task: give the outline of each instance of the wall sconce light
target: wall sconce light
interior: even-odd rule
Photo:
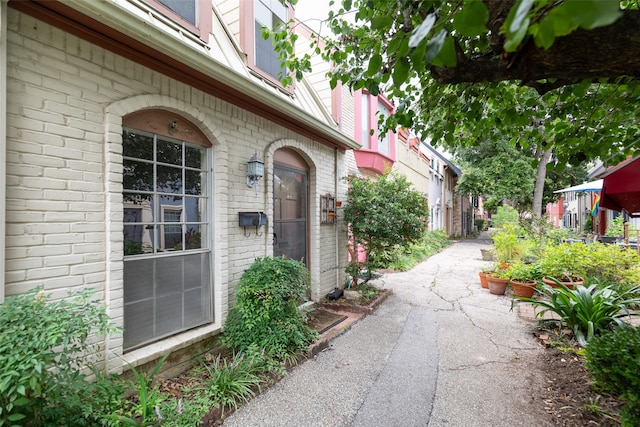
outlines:
[[[255,189],[256,196],[258,192],[257,187],[258,182],[264,175],[264,162],[260,159],[257,154],[257,153],[252,156],[247,165],[248,166],[247,177],[247,186]]]

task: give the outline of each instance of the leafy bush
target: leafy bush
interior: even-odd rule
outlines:
[[[525,263],[521,260],[517,260],[517,261],[511,264],[507,269],[508,278],[514,281],[521,282],[528,282],[537,281],[542,279],[542,273],[540,265],[536,263]]]
[[[605,234],[606,236],[615,237],[619,237],[624,236],[624,218],[621,214],[611,221],[607,227]]]
[[[105,383],[93,385],[86,380],[82,370],[92,366],[92,356],[98,349],[94,336],[111,334],[115,329],[104,309],[97,301],[90,301],[91,291],[70,294],[67,300],[48,301],[42,289],[38,288],[24,294],[8,298],[0,307],[0,426],[27,424],[31,426],[52,425],[69,425],[80,426],[98,424],[91,413],[101,411],[97,408],[107,408],[113,399],[113,390],[99,387]]]
[[[579,263],[578,272],[585,277],[591,277],[607,283],[621,282],[628,283],[629,280],[634,280],[632,270],[640,271],[640,254],[635,250],[621,247],[612,244],[594,243],[587,246],[588,250],[584,250],[577,254]]]
[[[399,253],[398,249],[406,246],[421,239],[425,230],[425,222],[428,217],[427,201],[421,193],[413,189],[405,177],[394,173],[389,172],[373,180],[355,177],[349,178],[349,189],[344,210],[344,220],[349,226],[349,230],[353,237],[353,244],[365,249],[367,256],[364,266],[367,273],[365,280],[370,280],[372,272],[378,268],[386,268],[395,261]],[[347,272],[352,278],[358,278],[360,268],[355,259]]]
[[[515,227],[517,227],[519,223],[519,217],[518,213],[516,209],[508,205],[505,205],[497,207],[497,213],[492,216],[492,221],[493,227],[502,228],[508,225]]]
[[[575,243],[571,244],[565,243],[557,245],[550,245],[546,246],[540,255],[539,262],[544,276],[561,280],[570,279],[577,280],[577,276],[582,277],[583,271],[581,265],[583,258],[588,251],[587,245],[583,243]]]
[[[502,229],[493,235],[493,242],[495,257],[498,262],[507,263],[513,262],[525,254],[528,250],[526,241],[518,238],[517,231],[517,227],[510,225],[505,225]]]
[[[238,285],[235,303],[228,316],[223,337],[223,343],[240,352],[255,351],[256,348],[265,349],[268,355],[280,358],[297,350],[305,347],[317,337],[316,332],[306,325],[304,317],[297,308],[297,304],[306,298],[310,288],[309,272],[303,264],[295,260],[273,257],[265,257],[257,259],[243,274]]]
[[[540,286],[543,299],[517,297],[518,300],[544,308],[536,314],[540,318],[547,312],[556,313],[564,324],[572,330],[578,341],[582,346],[586,346],[588,341],[601,332],[615,325],[623,325],[621,317],[631,315],[629,308],[640,303],[640,298],[636,295],[640,290],[640,285],[622,293],[616,292],[611,285],[599,288],[596,283],[587,287],[579,285],[574,289],[570,289],[556,279],[557,288],[546,285]]]
[[[640,327],[623,326],[604,333],[590,340],[586,350],[586,365],[593,375],[597,385],[622,397],[626,402],[622,411],[622,426],[640,426]]]

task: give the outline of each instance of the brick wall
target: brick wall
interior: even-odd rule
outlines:
[[[343,249],[345,244],[341,226],[319,226],[319,194],[336,193],[342,198],[346,185],[338,177],[345,176],[343,154],[215,98],[24,15],[9,8],[8,60],[6,294],[12,295],[42,284],[55,298],[64,297],[70,289],[95,288],[116,323],[122,324],[123,275],[122,178],[122,116],[144,108],[162,108],[179,114],[196,124],[212,142],[213,172],[213,236],[212,240],[215,323],[148,346],[126,355],[134,365],[146,363],[164,352],[181,348],[216,334],[221,328],[235,285],[244,270],[256,257],[272,254],[272,232],[263,226],[262,236],[244,237],[242,228],[237,225],[238,211],[261,210],[273,216],[271,167],[269,160],[277,148],[288,146],[300,152],[310,165],[310,261],[315,297],[321,296],[342,280],[343,273],[336,275],[334,268],[347,253],[336,258],[336,247]],[[265,160],[265,178],[258,183],[258,195],[246,185],[246,162],[256,150]],[[109,367],[116,372],[122,365],[122,336],[115,336],[105,343]]]

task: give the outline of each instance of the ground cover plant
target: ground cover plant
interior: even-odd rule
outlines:
[[[395,271],[408,271],[424,260],[428,257],[436,253],[451,244],[451,242],[442,230],[425,232],[423,236],[419,241],[411,243],[405,247],[398,249],[400,252],[395,261],[390,264],[389,268]]]

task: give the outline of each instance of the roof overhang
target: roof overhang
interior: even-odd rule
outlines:
[[[68,0],[63,3],[57,0],[26,0],[20,1],[10,0],[8,4],[13,8],[121,56],[146,66],[156,71],[262,117],[323,144],[340,150],[357,149],[360,145],[333,127],[306,113],[282,97],[275,96],[272,92],[256,84],[250,79],[200,53],[176,39],[162,34],[161,30],[150,27],[134,15],[128,13],[114,3],[105,1]]]

